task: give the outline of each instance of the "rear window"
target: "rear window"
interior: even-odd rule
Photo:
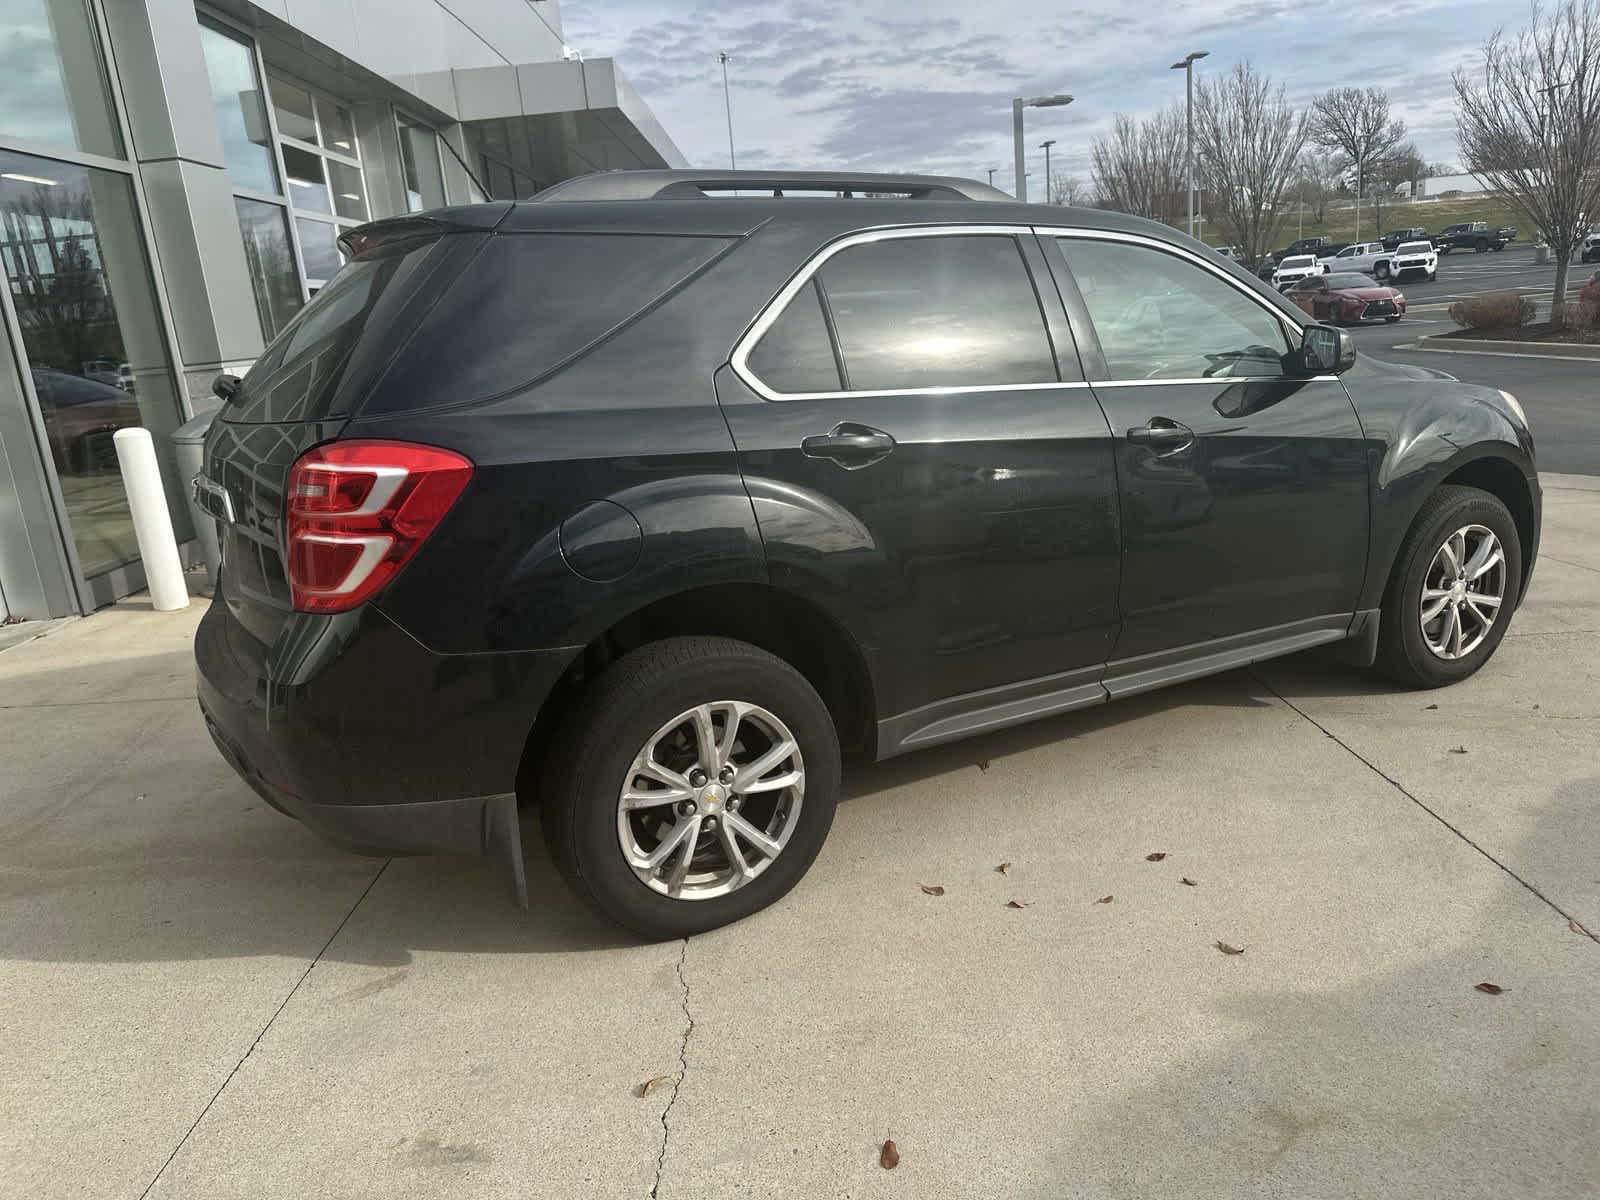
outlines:
[[[386,329],[413,286],[438,239],[434,236],[396,243],[350,261],[324,286],[271,343],[244,378],[240,391],[223,409],[223,419],[235,422],[289,423],[318,420],[345,415],[351,406],[351,389],[343,387],[355,351],[369,327],[375,331]]]
[[[364,415],[444,406],[492,398],[528,385],[559,369],[620,328],[716,257],[733,240],[725,237],[613,234],[513,233],[496,235],[430,313],[363,408]]]

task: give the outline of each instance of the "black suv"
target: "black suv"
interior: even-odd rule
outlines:
[[[680,936],[750,914],[793,888],[820,850],[834,814],[842,752],[881,758],[1328,643],[1410,685],[1437,686],[1470,676],[1493,654],[1529,581],[1541,522],[1532,440],[1514,398],[1430,371],[1357,358],[1348,333],[1320,325],[1209,248],[1164,226],[1107,212],[1022,205],[976,182],[903,176],[623,171],[568,181],[527,202],[488,204],[375,223],[345,235],[348,263],[227,393],[195,491],[219,521],[224,550],[220,587],[196,637],[201,708],[223,754],[268,801],[339,843],[373,852],[503,853],[520,876],[519,809],[536,809],[556,864],[602,910],[648,936]]]

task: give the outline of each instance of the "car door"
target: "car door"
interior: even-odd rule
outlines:
[[[1027,229],[980,227],[890,229],[846,237],[822,249],[784,288],[746,334],[717,378],[717,391],[736,444],[774,580],[842,615],[877,667],[879,713],[888,718],[991,689],[993,703],[1055,695],[1059,708],[1104,697],[1096,681],[1116,634],[1117,502],[1111,433],[1084,376],[1037,240]],[[915,717],[879,739],[915,735]]]
[[[1164,243],[1129,235],[1075,231],[1051,239],[1068,309],[1097,395],[1116,437],[1124,548],[1120,600],[1124,624],[1105,685],[1116,694],[1118,678],[1211,652],[1224,645],[1330,640],[1348,628],[1363,578],[1368,538],[1367,457],[1361,429],[1351,401],[1337,377],[1296,378],[1289,323],[1270,302],[1210,263]],[[1153,298],[1159,320],[1146,319]]]

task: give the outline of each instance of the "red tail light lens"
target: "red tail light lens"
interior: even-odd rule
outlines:
[[[296,462],[289,473],[287,497],[288,573],[294,609],[305,612],[330,613],[351,610],[371,598],[397,574],[447,513],[473,475],[473,463],[455,452],[416,444],[380,441],[354,441],[329,444],[309,451]]]

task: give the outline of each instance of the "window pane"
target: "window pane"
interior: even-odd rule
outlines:
[[[751,353],[747,363],[756,376],[776,392],[789,394],[840,391],[841,383],[817,288],[814,282],[797,294]]]
[[[442,206],[445,202],[442,174],[435,134],[431,129],[400,119],[398,124],[408,210],[415,212]]]
[[[322,122],[322,131],[326,146],[331,150],[353,157],[357,157],[358,151],[352,116],[347,108],[325,100],[318,100],[318,106]]]
[[[332,210],[324,177],[323,160],[319,155],[287,145],[281,146],[291,202],[297,209],[329,214]]]
[[[316,144],[318,140],[312,97],[309,92],[269,72],[268,81],[278,130],[281,135]]]
[[[326,162],[333,191],[335,209],[340,217],[367,220],[368,212],[364,197],[363,180],[359,169],[329,158]]]
[[[343,262],[337,246],[337,229],[327,222],[302,219],[297,219],[296,223],[307,280],[326,282],[335,275]]]
[[[0,9],[0,134],[36,142],[120,159],[123,153],[98,40],[86,0],[8,0]]]
[[[295,265],[285,209],[277,205],[236,197],[235,201],[263,339],[269,343],[302,307],[300,280]]]
[[[151,430],[167,487],[169,506],[180,541],[193,536],[169,441],[182,411],[129,180],[123,175],[0,150],[0,241],[7,244],[6,262],[16,314],[46,432],[48,451],[59,481],[83,572],[92,577],[134,560],[138,552],[111,438],[118,428],[141,425]],[[15,239],[28,240],[26,255]]]
[[[1172,254],[1142,246],[1077,239],[1060,239],[1060,244],[1088,308],[1113,379],[1276,377],[1284,373],[1283,357],[1289,349],[1283,324],[1256,302],[1213,274]]]
[[[200,33],[228,173],[237,187],[277,195],[279,188],[266,111],[251,47],[210,27],[202,25]]]
[[[851,391],[1052,382],[1058,378],[1043,319],[1020,249],[1013,238],[992,235],[894,239],[852,247],[831,258],[818,273],[832,314]]]

